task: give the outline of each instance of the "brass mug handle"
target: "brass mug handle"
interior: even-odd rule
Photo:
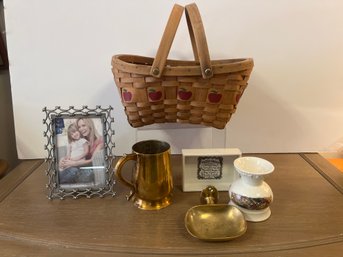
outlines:
[[[126,197],[128,201],[132,198],[135,193],[135,186],[130,182],[125,179],[122,175],[122,168],[126,162],[132,160],[137,161],[137,155],[134,153],[130,153],[132,154],[127,154],[120,158],[115,166],[115,172],[120,181],[123,182],[124,185],[128,186],[131,190],[130,194],[126,196]]]

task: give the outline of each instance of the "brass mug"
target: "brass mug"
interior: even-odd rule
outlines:
[[[131,194],[127,198],[129,201],[134,196],[134,204],[139,208],[145,210],[157,210],[166,207],[171,204],[171,200],[173,188],[173,181],[170,160],[170,145],[166,142],[155,140],[148,140],[139,142],[133,145],[131,154],[127,154],[119,159],[115,167],[115,171],[118,179],[131,189]],[[133,181],[131,182],[126,179],[122,176],[122,168],[126,162],[131,160],[135,161],[135,166],[133,170]]]

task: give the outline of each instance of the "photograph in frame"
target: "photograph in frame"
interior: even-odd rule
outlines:
[[[115,182],[113,176],[111,165],[113,159],[112,150],[114,146],[112,139],[114,132],[112,128],[113,119],[109,116],[111,108],[105,109],[98,106],[94,109],[90,109],[86,107],[79,109],[70,108],[65,110],[57,106],[54,110],[43,109],[47,116],[43,121],[47,126],[47,130],[44,134],[49,141],[45,147],[48,152],[47,162],[49,162],[47,173],[48,174],[49,182],[47,186],[49,190],[48,198],[58,198],[63,199],[69,196],[75,198],[82,196],[90,197],[97,196],[114,195],[113,186]]]

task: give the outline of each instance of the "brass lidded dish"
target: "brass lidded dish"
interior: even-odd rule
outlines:
[[[215,187],[209,186],[201,192],[201,201],[208,204],[194,206],[188,210],[185,216],[185,226],[190,235],[201,240],[210,241],[228,241],[242,236],[247,231],[247,224],[243,214],[237,207],[226,204],[216,204],[218,197],[218,193]]]

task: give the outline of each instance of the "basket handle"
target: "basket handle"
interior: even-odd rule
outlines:
[[[190,35],[195,61],[199,61],[201,69],[202,75],[204,79],[212,77],[213,75],[209,53],[204,29],[199,10],[194,2],[193,4],[186,5],[186,13],[187,23]],[[179,5],[174,5],[174,7],[169,18],[168,22],[161,40],[159,47],[150,71],[150,74],[155,77],[159,77],[162,75],[168,55],[180,21],[184,9],[185,8]]]
[[[199,61],[201,69],[202,75],[204,79],[212,77],[213,75],[208,47],[204,28],[199,10],[196,4],[192,3],[193,4],[186,5],[186,15],[187,23],[190,35],[195,61]]]
[[[150,71],[150,74],[155,77],[160,77],[162,73],[164,67],[171,47],[173,41],[178,27],[184,10],[184,7],[177,4],[175,4],[170,15],[165,29],[156,55]]]

